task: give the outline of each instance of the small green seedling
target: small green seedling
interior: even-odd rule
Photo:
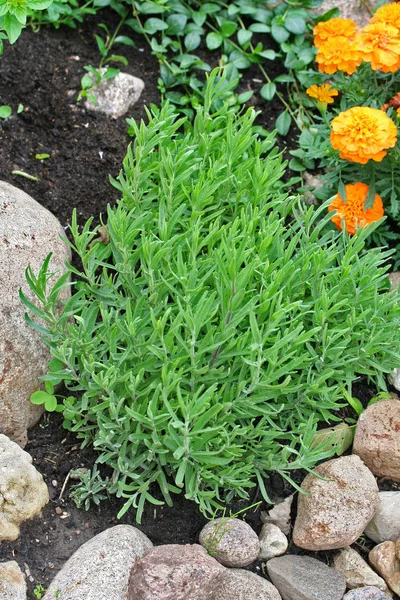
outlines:
[[[0,108],[0,119],[6,119],[10,117],[12,113],[12,110],[11,106],[7,105],[1,105]]]
[[[41,599],[46,591],[46,587],[45,589],[41,584],[37,584],[33,591],[34,596],[39,600]]]

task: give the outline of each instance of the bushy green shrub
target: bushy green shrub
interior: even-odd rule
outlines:
[[[339,420],[335,412],[343,403],[343,390],[364,373],[384,387],[383,375],[399,364],[399,314],[395,293],[387,293],[386,265],[388,255],[377,250],[363,251],[366,229],[351,238],[325,227],[319,215],[327,209],[305,206],[285,192],[281,181],[285,166],[274,144],[274,134],[260,141],[252,132],[255,113],[251,109],[241,115],[226,106],[212,115],[208,110],[217,96],[226,92],[213,74],[207,85],[205,107],[199,108],[193,125],[185,118],[179,119],[170,105],[152,111],[148,124],[130,122],[134,143],[129,149],[117,185],[123,197],[116,207],[108,209],[106,229],[92,229],[90,220],[80,232],[75,216],[72,223],[73,247],[82,262],[82,270],[68,267],[74,278],[73,295],[60,316],[55,308],[59,288],[68,284],[64,276],[53,291],[46,292],[47,264],[37,278],[28,268],[28,278],[43,306],[35,312],[48,323],[41,329],[55,359],[45,380],[55,383],[62,380],[75,396],[64,399],[65,425],[99,452],[98,462],[113,468],[108,490],[127,500],[124,508],[137,507],[139,520],[145,500],[157,503],[149,486],[156,481],[166,501],[171,504],[170,493],[182,491],[208,513],[235,494],[245,499],[257,482],[265,498],[264,480],[272,470],[289,479],[291,469],[309,469],[329,453],[312,443],[318,421]]]

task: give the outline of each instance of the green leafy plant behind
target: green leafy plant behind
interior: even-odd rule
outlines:
[[[67,274],[49,291],[49,261],[37,276],[28,268],[28,281],[42,306],[33,310],[42,324],[29,323],[41,331],[55,360],[45,382],[63,382],[73,395],[64,400],[65,426],[99,451],[98,463],[112,468],[107,491],[125,499],[124,511],[136,506],[139,521],[146,501],[160,504],[151,484],[158,484],[165,502],[172,504],[171,494],[182,491],[209,515],[235,495],[245,499],[257,484],[266,500],[265,479],[274,471],[291,481],[291,470],[309,469],[336,449],[314,441],[318,421],[340,421],[335,411],[344,404],[342,388],[348,389],[360,373],[369,376],[384,390],[384,374],[398,364],[400,306],[395,292],[387,293],[386,262],[388,255],[377,250],[363,253],[367,229],[350,238],[327,229],[320,215],[327,208],[306,207],[285,193],[281,180],[285,167],[271,134],[261,141],[252,131],[255,114],[251,109],[241,115],[227,104],[213,114],[210,109],[228,93],[226,82],[214,71],[206,85],[204,106],[198,109],[193,125],[186,117],[180,118],[171,105],[151,111],[148,124],[129,122],[134,140],[115,183],[123,197],[107,214],[108,237],[98,237],[90,219],[80,231],[74,215],[71,227],[73,249],[83,265],[81,271],[69,265]],[[68,274],[74,275],[73,294],[60,315],[57,311],[57,294],[67,283]]]

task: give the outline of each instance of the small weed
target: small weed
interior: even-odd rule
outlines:
[[[34,596],[39,600],[41,599],[46,592],[46,588],[44,588],[41,584],[37,584],[33,591]]]

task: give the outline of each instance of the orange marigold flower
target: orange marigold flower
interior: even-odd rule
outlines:
[[[333,97],[338,95],[338,90],[332,89],[330,84],[322,84],[321,86],[315,85],[310,86],[312,87],[307,88],[306,93],[312,98],[316,99],[320,102],[328,104],[335,102]]]
[[[334,197],[328,209],[329,212],[336,211],[336,213],[331,220],[340,231],[342,229],[343,220],[347,231],[351,236],[355,234],[356,230],[380,219],[384,216],[383,202],[379,195],[375,194],[372,207],[365,209],[365,205],[367,198],[369,189],[368,185],[360,182],[353,184],[345,185],[346,195],[346,201],[345,203],[339,193]]]
[[[397,139],[397,129],[393,121],[382,110],[366,107],[353,107],[334,118],[331,124],[332,129],[330,139],[333,148],[340,151],[340,157],[351,162],[366,164],[370,159],[379,162],[387,155],[387,149],[395,146]]]
[[[400,30],[384,23],[375,23],[364,27],[356,37],[358,51],[363,60],[371,63],[372,70],[381,70],[386,73],[389,72],[394,72],[398,70],[400,66]]]
[[[349,39],[353,38],[358,28],[357,24],[352,19],[334,18],[325,22],[321,22],[316,25],[313,31],[314,37],[314,44],[317,48],[331,38],[340,36]]]
[[[370,20],[370,24],[377,23],[384,23],[388,25],[396,27],[398,29],[400,29],[400,3],[394,1],[394,3],[382,6],[378,9]]]
[[[342,71],[348,74],[353,74],[362,61],[362,57],[358,52],[357,47],[348,38],[341,36],[337,37],[332,37],[319,47],[319,50],[316,59],[320,71],[330,74],[334,74],[337,70]]]

